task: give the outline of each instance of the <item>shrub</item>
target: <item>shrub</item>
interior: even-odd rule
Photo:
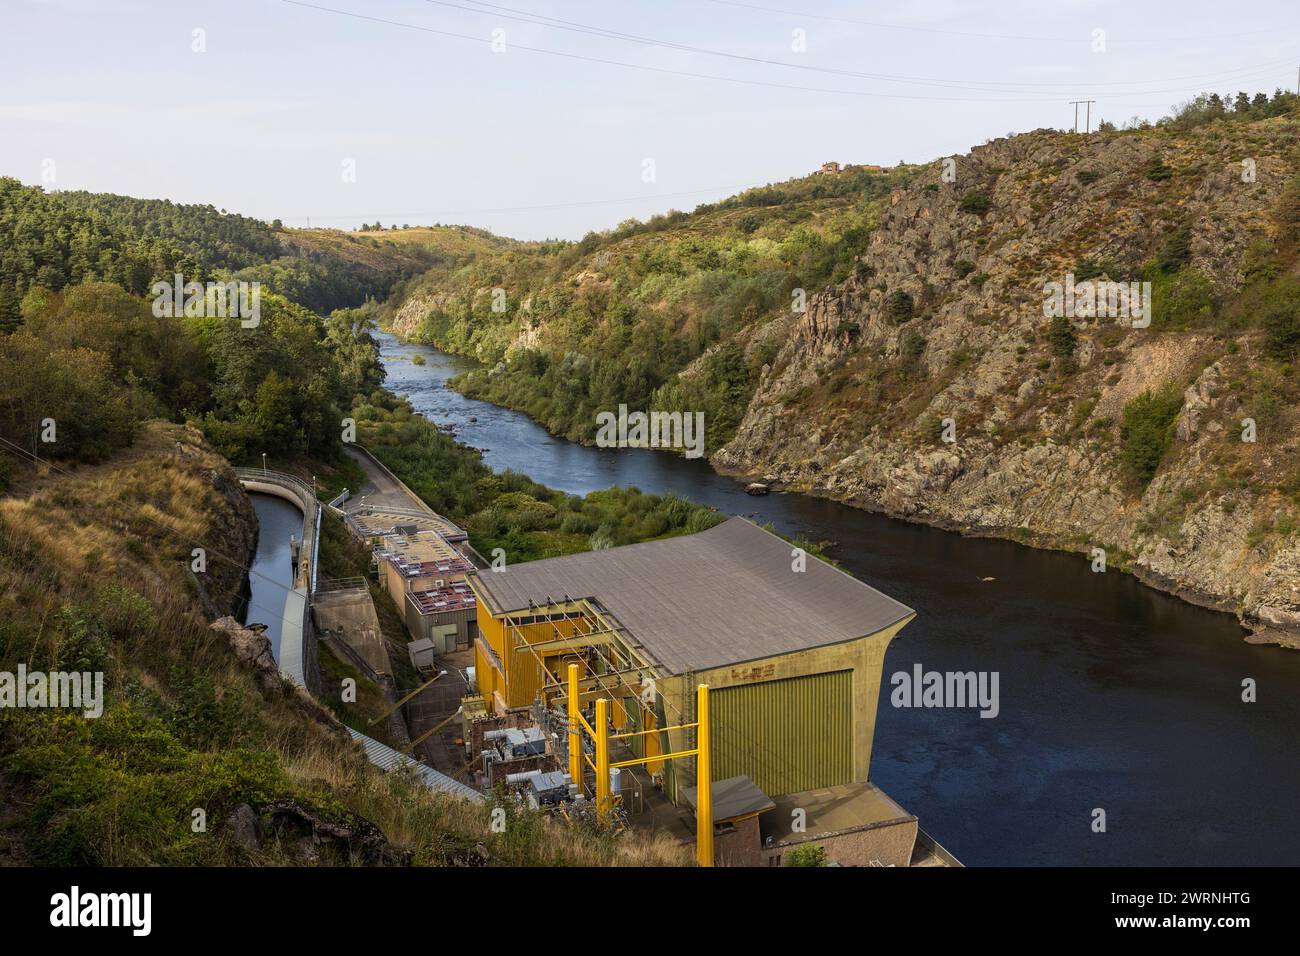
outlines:
[[[1075,265],[1074,272],[1076,281],[1082,281],[1099,277],[1104,274],[1114,276],[1118,270],[1115,264],[1110,259],[1094,259],[1086,256]]]
[[[545,529],[553,524],[555,517],[553,509],[549,512],[542,505],[531,505],[520,510],[508,521],[509,525],[522,531],[536,531]]]
[[[927,341],[921,333],[913,329],[905,335],[900,348],[901,356],[906,364],[912,365],[918,362],[926,349]]]
[[[1076,180],[1082,185],[1089,185],[1095,182],[1101,178],[1101,173],[1093,170],[1081,170],[1076,173]]]
[[[1151,306],[1154,317],[1158,317],[1160,327],[1183,329],[1207,326],[1215,320],[1215,306],[1214,291],[1209,279],[1195,269],[1185,269],[1168,280],[1154,282],[1152,288],[1153,301]]]
[[[1073,356],[1077,348],[1077,336],[1068,318],[1063,316],[1055,316],[1050,323],[1047,335],[1051,353],[1058,358],[1067,359]]]
[[[1181,397],[1175,390],[1167,389],[1157,394],[1145,391],[1124,406],[1121,426],[1122,460],[1130,475],[1141,487],[1145,487],[1154,476],[1172,440],[1175,421],[1182,405]]]
[[[1146,177],[1153,182],[1165,181],[1173,176],[1173,170],[1164,164],[1161,154],[1155,154],[1149,162],[1146,171]]]
[[[986,194],[979,190],[975,190],[963,194],[958,206],[960,211],[977,215],[984,215],[991,207],[992,201]]]
[[[1278,298],[1268,304],[1261,318],[1265,333],[1264,350],[1269,357],[1283,361],[1293,359],[1300,351],[1300,302],[1293,298],[1287,299]]]
[[[828,863],[826,850],[822,845],[806,843],[793,848],[785,857],[786,865],[794,867],[824,867]]]
[[[900,289],[891,293],[886,301],[886,315],[897,324],[901,324],[911,320],[914,314],[914,300],[910,293]]]
[[[970,260],[959,260],[954,263],[954,269],[957,274],[958,278],[964,278],[974,272],[976,268],[975,264],[969,261]]]
[[[686,531],[693,534],[713,527],[723,522],[727,518],[720,513],[701,508],[694,511],[686,523]]]
[[[596,527],[595,523],[580,513],[572,513],[565,516],[560,527],[561,532],[566,534],[589,535]]]
[[[1157,263],[1163,272],[1170,273],[1176,272],[1191,260],[1191,229],[1190,224],[1186,224],[1169,236],[1157,256]]]

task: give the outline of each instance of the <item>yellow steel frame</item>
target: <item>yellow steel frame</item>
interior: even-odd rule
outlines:
[[[568,667],[569,772],[572,779],[580,785],[584,760],[595,771],[597,813],[606,819],[613,807],[609,773],[611,769],[644,765],[652,762],[695,756],[697,770],[696,855],[698,865],[711,868],[714,864],[708,685],[700,684],[697,689],[697,722],[650,730],[613,734],[609,734],[609,698],[596,699],[595,728],[581,716],[581,697],[579,693],[580,664],[570,663]],[[675,730],[688,730],[693,728],[697,731],[695,748],[667,754],[659,754],[610,763],[610,741]],[[594,738],[596,755],[593,762],[582,750],[582,731]]]

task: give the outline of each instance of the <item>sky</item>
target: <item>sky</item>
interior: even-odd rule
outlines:
[[[314,0],[0,0],[0,174],[51,189],[83,189],[204,204],[294,227],[466,223],[523,239],[567,238],[806,174],[826,162],[891,164],[934,160],[1015,131],[1073,127],[1075,99],[1093,99],[1092,121],[1158,117],[1197,93],[1295,89],[1300,58],[1300,11],[1294,0],[1142,2],[1138,0],[896,0],[892,3],[833,0]]]

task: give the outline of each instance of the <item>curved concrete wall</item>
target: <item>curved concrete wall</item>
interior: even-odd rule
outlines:
[[[297,487],[278,483],[269,478],[254,478],[240,476],[240,482],[246,491],[276,496],[290,502],[306,515],[308,504],[304,499],[306,494]]]

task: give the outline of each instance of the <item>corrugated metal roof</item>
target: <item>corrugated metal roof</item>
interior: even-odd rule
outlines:
[[[600,602],[672,675],[736,664],[861,638],[909,618],[915,611],[823,561],[807,555],[805,571],[792,570],[792,545],[743,518],[732,518],[710,530],[686,536],[510,565],[504,573],[481,573],[476,580],[494,613],[519,611],[554,600],[589,598]]]
[[[763,812],[773,808],[777,805],[748,776],[740,775],[725,779],[713,781],[711,788],[713,819],[719,822]],[[684,799],[693,808],[697,808],[697,788],[692,786],[681,789]]]
[[[370,762],[387,771],[410,764],[431,790],[480,802],[484,800],[484,795],[471,787],[416,761],[404,754],[349,727],[350,735],[361,744]]]

